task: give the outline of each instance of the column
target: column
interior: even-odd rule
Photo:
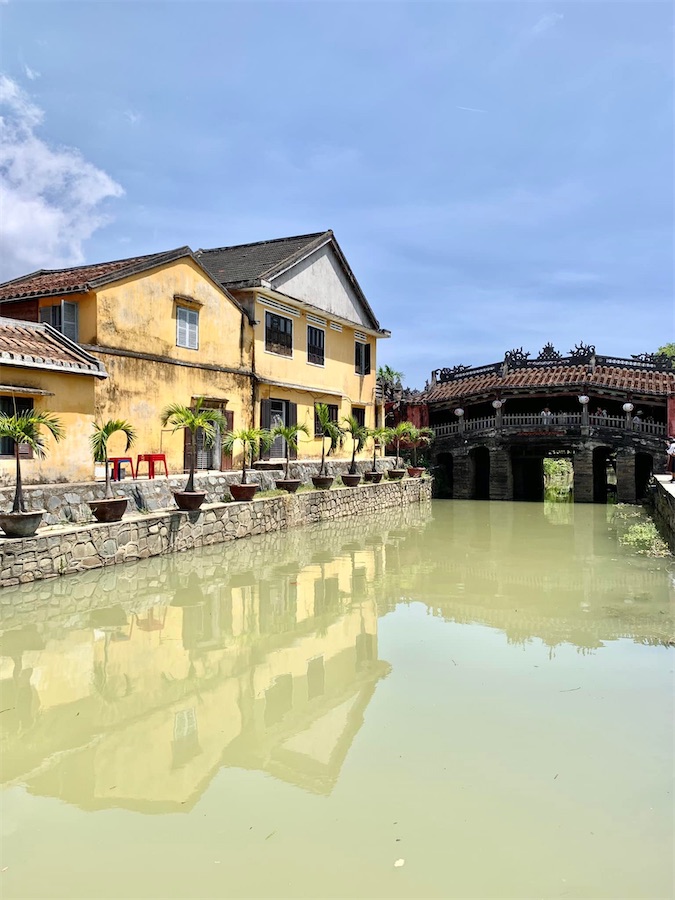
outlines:
[[[593,482],[593,455],[591,447],[583,447],[582,449],[575,452],[573,459],[573,476],[574,502],[593,502],[594,497]]]
[[[473,461],[467,452],[462,452],[453,454],[453,497],[456,499],[473,499],[473,483],[474,479],[473,466]]]
[[[511,456],[508,450],[504,448],[495,448],[490,451],[490,500],[513,500],[513,477]]]
[[[617,452],[617,498],[618,502],[629,503],[636,503],[635,463],[635,454],[633,450],[626,449]]]

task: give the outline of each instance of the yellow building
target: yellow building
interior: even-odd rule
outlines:
[[[209,406],[223,410],[230,428],[246,427],[251,421],[253,338],[249,316],[236,300],[206,271],[187,246],[168,252],[61,270],[38,271],[0,286],[0,314],[49,324],[102,362],[110,377],[94,386],[94,413],[97,420],[127,419],[137,431],[136,454],[165,453],[170,471],[182,471],[185,467],[185,435],[161,429],[160,411],[171,402],[190,406],[197,397],[205,397]],[[230,468],[218,442],[210,451],[198,446],[198,468],[213,469]],[[55,405],[77,404],[77,398],[69,391],[55,391]],[[123,439],[120,434],[111,440],[111,456],[123,451]],[[88,452],[79,459],[89,461],[86,474],[78,468],[77,476],[91,478],[94,467]],[[65,467],[58,481],[76,477],[72,467]],[[91,400],[81,399],[81,413],[91,415]]]
[[[47,453],[44,459],[34,457],[29,447],[20,447],[22,480],[47,483],[84,480],[92,476],[93,464],[89,443],[95,411],[95,396],[97,388],[108,380],[104,365],[92,355],[48,325],[4,318],[0,318],[0,411],[8,415],[33,410],[56,414],[65,428],[65,438],[57,444],[44,429]],[[15,449],[12,441],[3,438],[0,442],[0,484],[15,483]]]
[[[300,442],[299,456],[320,456],[322,439],[316,432],[314,414],[315,403],[326,403],[337,422],[351,413],[368,428],[383,423],[382,410],[376,399],[377,341],[390,335],[381,328],[331,230],[325,232],[196,252],[199,260],[248,312],[254,322],[255,422],[265,428],[278,422],[307,424],[311,438]],[[286,450],[279,439],[269,453],[273,457],[285,456]]]

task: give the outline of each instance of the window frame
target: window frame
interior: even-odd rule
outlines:
[[[55,329],[65,337],[75,343],[79,343],[79,303],[62,299],[56,303],[45,305],[39,307],[38,316],[39,322],[43,324],[48,324]],[[73,321],[66,323],[66,310],[71,314]],[[74,328],[75,336],[67,333],[66,327],[72,330]]]
[[[358,406],[352,406],[352,414],[362,428],[366,426],[366,408]]]
[[[176,306],[176,346],[185,349],[198,351],[200,343],[199,336],[199,318],[200,320],[199,310],[190,307],[186,305],[177,303]],[[189,345],[190,327],[190,321],[185,322],[186,334],[188,343],[180,343],[180,327],[181,313],[187,314],[187,319],[191,315],[196,317],[195,328],[196,346]]]
[[[372,352],[370,342],[355,339],[355,373],[361,377],[370,376],[372,369]]]
[[[307,364],[325,368],[326,346],[326,329],[310,323],[307,326]],[[310,329],[322,335],[322,362],[317,362],[310,358]]]
[[[9,416],[16,414],[20,415],[25,412],[32,412],[35,408],[35,397],[27,396],[16,397],[18,396],[0,395],[0,410]],[[9,438],[0,438],[0,459],[15,459],[14,442]],[[21,458],[33,458],[32,450],[26,444],[19,444],[19,453]],[[2,452],[4,440],[8,446],[11,444],[10,450],[6,453]]]
[[[290,317],[281,314],[272,310],[265,310],[264,331],[264,338],[265,352],[285,358],[293,358],[294,354],[293,339],[294,334],[293,321]],[[279,343],[273,343],[268,340],[268,330],[272,330],[269,326],[268,321],[273,318],[277,318],[290,324],[290,329],[289,333],[290,339],[289,353],[270,348],[276,346],[284,346]],[[277,334],[282,333],[277,330]]]
[[[326,404],[328,407],[331,422],[338,423],[339,419],[339,406],[336,404]],[[321,430],[318,424],[318,419],[316,409],[317,404],[315,402],[314,409],[314,437],[318,439],[323,437]]]

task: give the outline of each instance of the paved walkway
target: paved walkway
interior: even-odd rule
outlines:
[[[655,479],[660,482],[663,486],[671,495],[675,497],[675,482],[671,482],[669,475],[654,475]]]

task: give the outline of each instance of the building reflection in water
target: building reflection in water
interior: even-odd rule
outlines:
[[[553,520],[537,505],[447,503],[426,507],[387,512],[387,516],[268,536],[11,591],[0,613],[0,683],[2,699],[0,762],[2,783],[24,782],[33,793],[57,797],[86,809],[121,807],[147,812],[186,811],[198,800],[217,770],[229,766],[258,770],[315,793],[330,794],[379,682],[391,669],[378,653],[378,618],[402,602],[421,601],[438,617],[458,622],[481,623],[503,630],[511,642],[539,638],[552,647],[564,641],[587,651],[624,636],[651,644],[665,641],[667,625],[660,615],[669,598],[669,574],[642,560],[620,556],[603,510],[584,508]]]

